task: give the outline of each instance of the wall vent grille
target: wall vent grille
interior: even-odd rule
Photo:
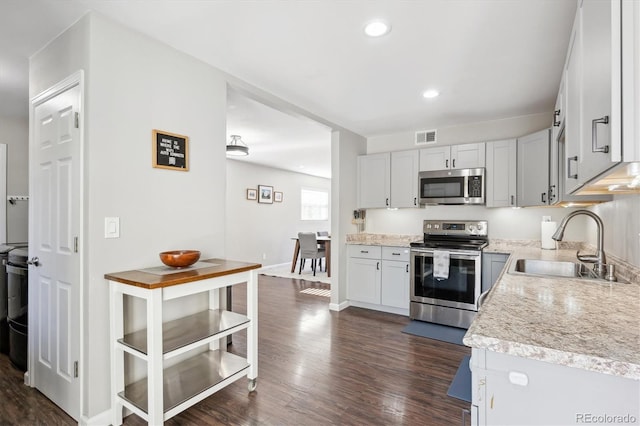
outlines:
[[[425,131],[419,131],[415,133],[415,145],[422,145],[435,144],[437,141],[437,130],[427,130]]]

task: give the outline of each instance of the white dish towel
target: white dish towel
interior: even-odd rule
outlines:
[[[434,250],[433,257],[434,270],[433,274],[434,278],[439,279],[448,279],[449,275],[450,257],[449,252],[447,251]]]

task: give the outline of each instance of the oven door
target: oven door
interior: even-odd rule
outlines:
[[[433,278],[433,249],[411,249],[411,301],[461,309],[477,311],[477,300],[480,294],[481,286],[481,251],[463,251],[449,250],[450,258],[449,277],[445,279]]]

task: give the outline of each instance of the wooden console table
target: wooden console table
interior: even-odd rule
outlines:
[[[257,375],[257,270],[260,264],[214,259],[197,262],[203,267],[160,275],[141,270],[105,274],[110,286],[111,409],[113,425],[122,425],[123,407],[127,408],[151,424],[159,424],[246,375],[249,381],[249,392],[256,389]],[[209,299],[209,309],[180,319],[163,323],[163,302],[194,294],[207,292]],[[124,295],[142,298],[146,303],[147,328],[124,335],[123,305]],[[247,282],[247,315],[242,315],[221,308],[219,289]],[[125,385],[125,352],[147,362],[147,378]],[[225,337],[243,329],[247,329],[247,359],[226,352]],[[208,350],[202,351],[169,367],[165,367],[164,361],[208,345]],[[212,264],[204,267],[203,262]]]

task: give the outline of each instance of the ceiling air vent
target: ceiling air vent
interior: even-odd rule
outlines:
[[[437,134],[437,130],[429,130],[425,131],[419,131],[415,133],[415,144],[418,145],[434,144],[437,142],[436,138]]]

